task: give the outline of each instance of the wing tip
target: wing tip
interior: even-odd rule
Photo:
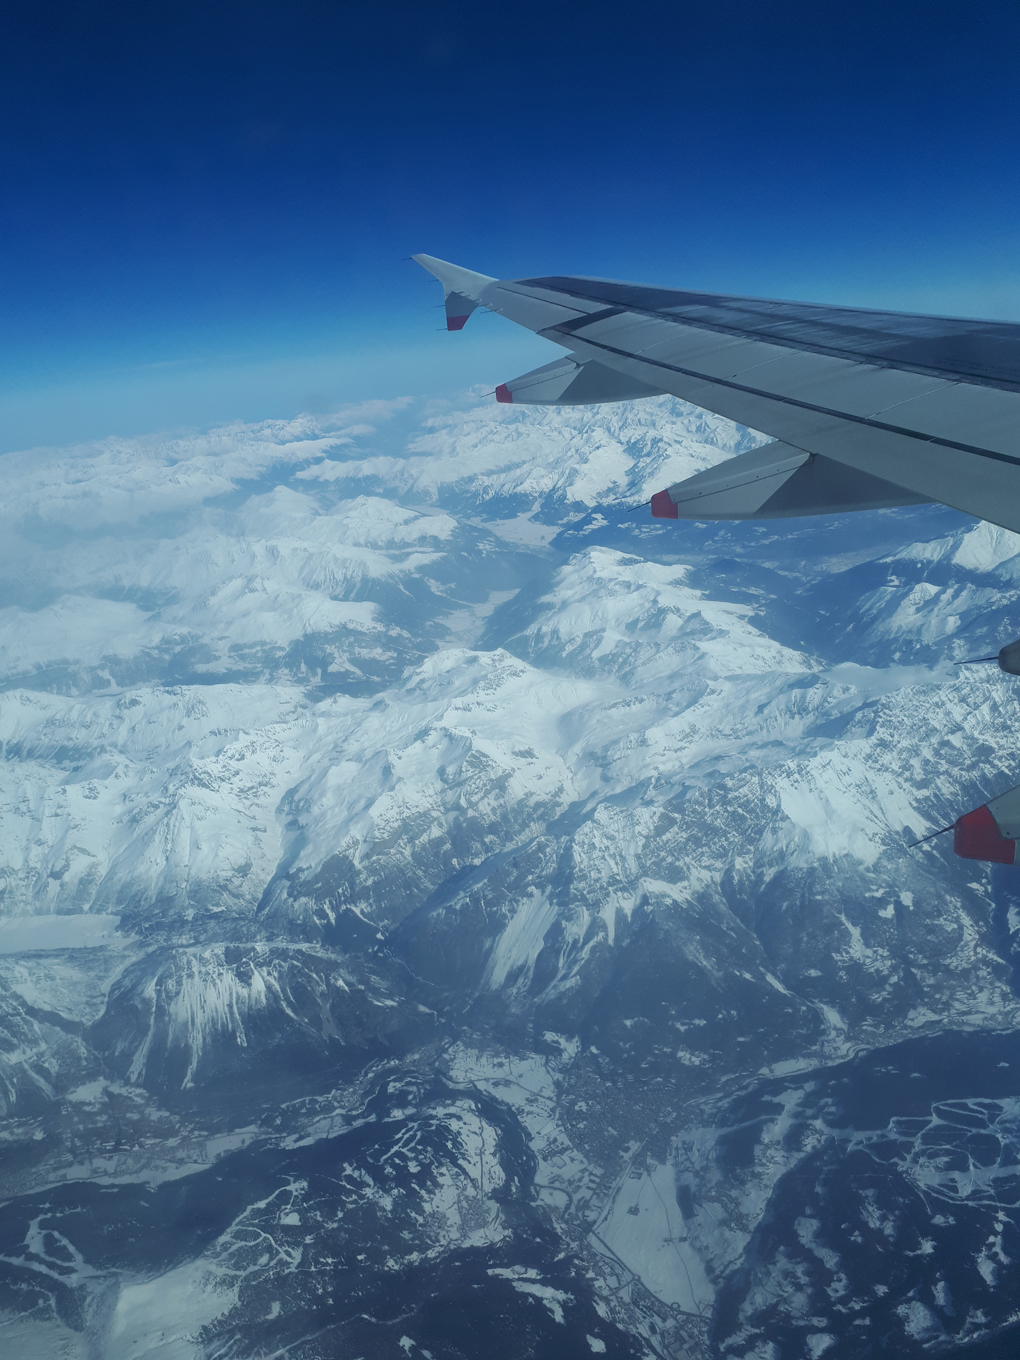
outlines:
[[[494,278],[424,253],[416,253],[409,257],[441,282],[446,293],[459,293],[472,302],[479,303],[482,292],[490,285],[498,281]]]

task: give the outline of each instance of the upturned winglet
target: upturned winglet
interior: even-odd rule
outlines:
[[[468,318],[481,302],[483,291],[498,280],[489,276],[462,268],[453,264],[425,254],[415,254],[411,258],[436,277],[443,284],[448,330],[455,331],[463,328]]]

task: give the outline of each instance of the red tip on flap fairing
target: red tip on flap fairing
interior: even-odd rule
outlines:
[[[464,328],[469,316],[464,316],[455,317],[453,316],[447,316],[447,327],[448,331],[458,331]]]
[[[495,394],[497,402],[507,404],[511,404],[513,400],[512,394],[506,384],[499,384],[495,390]]]
[[[954,825],[953,849],[956,855],[961,857],[1007,864],[1014,864],[1017,841],[1002,836],[994,817],[986,804],[960,817]]]
[[[653,517],[662,518],[678,519],[678,508],[676,503],[672,501],[667,491],[663,490],[653,496],[651,500],[651,512]]]

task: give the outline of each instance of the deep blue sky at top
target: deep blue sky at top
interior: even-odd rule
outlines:
[[[0,447],[326,408],[341,400],[440,391],[503,378],[544,359],[545,345],[486,315],[457,336],[437,335],[439,288],[403,257],[421,249],[497,275],[582,273],[717,290],[1020,319],[1020,7],[1012,2],[720,0],[549,0],[500,5],[394,0],[174,0],[17,0],[6,4],[0,68]]]

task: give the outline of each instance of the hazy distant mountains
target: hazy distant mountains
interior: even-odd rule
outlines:
[[[5,457],[0,554],[0,913],[0,1338],[12,1356],[315,1357],[823,1356],[1011,1354],[1020,1331],[1020,893],[1013,871],[957,861],[945,840],[909,853],[905,844],[1018,781],[1017,687],[995,669],[953,667],[1020,634],[1020,539],[937,507],[761,525],[662,525],[626,508],[759,438],[669,399],[587,410],[372,405],[336,417]]]

